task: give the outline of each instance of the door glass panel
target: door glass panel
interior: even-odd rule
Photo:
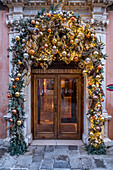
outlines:
[[[77,107],[76,90],[76,79],[61,79],[61,133],[64,132],[69,132],[76,133],[77,131],[77,114],[76,116],[77,111]]]
[[[38,79],[38,113],[37,128],[37,132],[39,133],[46,132],[44,133],[49,132],[53,132],[54,130],[53,120],[54,106],[54,79]]]

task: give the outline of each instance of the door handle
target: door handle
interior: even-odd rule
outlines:
[[[54,104],[54,107],[56,113],[57,111],[57,104]]]

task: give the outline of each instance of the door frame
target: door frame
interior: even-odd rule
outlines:
[[[71,139],[81,139],[83,130],[83,108],[84,102],[83,104],[84,94],[83,96],[84,88],[84,79],[82,75],[82,70],[80,69],[49,69],[45,70],[41,69],[32,69],[31,72],[32,73],[31,76],[31,129],[33,136],[33,139],[37,139],[36,135],[33,134],[36,134],[36,128],[34,123],[36,123],[35,117],[34,114],[34,109],[37,109],[33,106],[35,106],[34,99],[34,78],[35,76],[40,77],[42,76],[43,77],[47,78],[47,76],[50,78],[55,77],[55,75],[67,76],[68,75],[75,77],[75,76],[80,78],[81,77],[81,105],[79,102],[79,110],[81,110],[81,120],[79,115],[80,122],[79,127],[79,135],[75,137],[74,135]],[[56,122],[60,123],[59,122],[57,119],[57,116],[55,116],[57,113],[58,112],[54,113],[54,118],[55,124],[54,128],[55,128],[57,123]],[[57,139],[67,139],[66,136],[68,134],[63,134],[62,138],[60,135]],[[51,139],[55,138],[56,135],[57,136],[58,132],[59,132],[59,128],[57,133],[56,131],[57,134],[55,134],[55,136],[53,136],[49,138]],[[60,114],[59,109],[60,108],[58,103],[58,109],[57,109],[59,114]],[[56,103],[58,99],[56,97],[55,102]],[[38,139],[43,139],[41,137],[41,135]],[[58,120],[60,116],[58,114]],[[59,92],[57,91],[56,91],[57,93]],[[56,81],[57,83],[57,80]],[[36,87],[36,84],[35,85]]]

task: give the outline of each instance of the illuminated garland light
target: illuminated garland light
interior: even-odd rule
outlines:
[[[103,49],[103,43],[98,41],[96,37],[95,33],[90,23],[85,23],[81,20],[80,16],[72,11],[57,11],[58,4],[55,8],[53,4],[50,8],[50,12],[46,13],[44,8],[36,15],[34,19],[20,20],[16,20],[10,25],[11,29],[17,31],[18,35],[12,40],[13,44],[9,49],[13,55],[12,63],[13,67],[10,77],[11,77],[11,81],[9,84],[9,89],[8,93],[9,103],[8,111],[11,115],[10,124],[10,134],[11,138],[10,143],[10,151],[11,155],[20,154],[24,153],[27,149],[22,130],[24,127],[24,117],[25,113],[23,110],[23,102],[25,102],[24,95],[22,91],[23,87],[28,83],[23,82],[26,75],[26,81],[30,76],[30,72],[29,72],[31,65],[38,66],[46,70],[50,64],[56,60],[59,61],[63,61],[67,64],[74,62],[76,66],[77,66],[83,70],[83,74],[88,76],[88,81],[89,103],[88,110],[88,114],[91,125],[89,129],[89,144],[87,147],[88,152],[91,153],[104,154],[106,151],[105,146],[101,137],[102,126],[104,122],[104,118],[102,115],[102,102],[104,101],[103,96],[102,84],[103,78],[102,74],[103,72],[103,64],[100,60],[107,57],[100,51]]]

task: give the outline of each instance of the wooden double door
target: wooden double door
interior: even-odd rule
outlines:
[[[82,124],[81,103],[81,74],[76,73],[78,74],[73,73],[74,71],[67,73],[65,71],[61,73],[60,74],[60,70],[58,73],[44,73],[32,74],[32,123],[33,121],[32,126],[34,137],[34,139],[81,139]]]

